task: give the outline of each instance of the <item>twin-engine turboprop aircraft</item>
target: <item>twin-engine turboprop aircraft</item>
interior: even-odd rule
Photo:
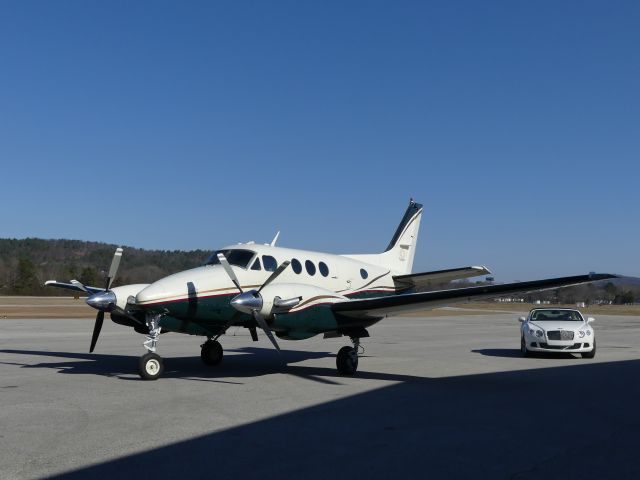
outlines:
[[[253,340],[258,340],[257,329],[262,329],[276,349],[280,350],[276,337],[288,340],[303,340],[322,333],[325,338],[347,336],[354,345],[342,347],[337,354],[337,369],[341,375],[354,375],[358,364],[358,349],[361,339],[369,336],[367,328],[389,315],[453,304],[470,300],[567,286],[616,277],[608,274],[594,274],[517,283],[415,292],[433,283],[489,274],[488,268],[477,266],[411,274],[423,207],[412,201],[386,250],[381,254],[339,255],[276,247],[274,242],[263,246],[252,242],[225,247],[213,253],[203,266],[173,274],[150,284],[137,284],[111,288],[122,254],[121,247],[116,250],[104,289],[86,286],[75,280],[68,284],[48,280],[48,285],[86,292],[88,304],[98,310],[90,350],[94,350],[106,311],[115,323],[132,327],[147,336],[144,346],[148,351],[139,361],[139,372],[142,379],[156,380],[163,372],[163,360],[156,352],[160,332],[176,332],[208,337],[202,346],[201,357],[206,365],[218,365],[223,358],[223,349],[217,339],[233,326],[247,328]]]

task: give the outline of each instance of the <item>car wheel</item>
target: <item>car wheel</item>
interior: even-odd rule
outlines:
[[[527,357],[529,357],[531,352],[527,349],[526,340],[525,342],[524,335],[522,335],[521,338],[521,344],[520,349],[522,356]]]
[[[594,358],[596,353],[596,342],[594,338],[593,346],[592,350],[589,352],[585,352],[581,353],[582,357],[585,358]]]

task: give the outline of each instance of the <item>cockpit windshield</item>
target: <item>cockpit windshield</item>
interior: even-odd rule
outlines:
[[[250,250],[238,249],[227,249],[225,250],[219,250],[214,252],[205,263],[205,265],[212,265],[221,264],[217,256],[218,253],[223,253],[229,264],[246,269],[248,267],[249,263],[256,253]]]
[[[538,322],[541,321],[583,321],[583,319],[580,314],[580,313],[574,310],[563,310],[543,309],[539,309],[541,310],[536,310],[532,313],[531,320]]]

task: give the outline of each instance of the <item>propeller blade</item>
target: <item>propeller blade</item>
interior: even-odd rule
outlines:
[[[266,286],[274,280],[288,267],[291,262],[287,260],[282,263],[268,278],[262,285],[258,290],[258,293]]]
[[[241,293],[243,293],[243,291],[236,276],[223,253],[218,253],[217,256],[221,264],[232,281]]]
[[[93,352],[101,330],[103,324],[104,316],[104,311],[100,310],[97,314],[90,346],[90,353]]]
[[[254,311],[253,316],[256,321],[260,327],[265,333],[271,342],[280,354],[280,348],[268,325],[265,320],[261,315]]]
[[[258,337],[256,329],[253,325],[252,327],[249,327],[250,334],[253,341],[258,341]]]
[[[75,279],[74,279],[70,281],[71,284],[79,288],[83,291],[89,293],[89,292],[86,287],[82,283]]]
[[[105,290],[109,290],[117,272],[121,259],[123,251],[122,247],[118,247],[115,252],[112,261],[109,271],[106,283],[106,287]]]

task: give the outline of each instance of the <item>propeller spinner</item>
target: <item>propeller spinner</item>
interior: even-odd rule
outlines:
[[[267,279],[258,290],[243,291],[236,276],[223,253],[218,253],[217,255],[220,262],[228,276],[241,293],[234,297],[229,304],[239,312],[246,313],[252,315],[258,325],[265,333],[276,349],[280,352],[280,348],[274,336],[265,319],[260,313],[264,303],[261,294],[262,289],[278,277],[289,265],[290,261],[283,262]],[[234,315],[229,326],[238,318]]]

